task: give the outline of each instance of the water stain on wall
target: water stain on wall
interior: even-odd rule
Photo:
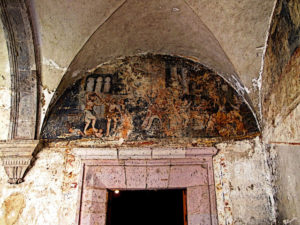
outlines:
[[[19,193],[14,193],[8,197],[3,203],[1,208],[2,212],[2,216],[0,219],[0,224],[3,225],[11,225],[15,224],[18,220],[22,212],[25,207],[25,200],[23,195]]]
[[[71,87],[66,90],[51,111],[42,132],[42,139],[75,139],[88,138],[108,140],[139,141],[144,140],[170,139],[175,140],[181,138],[241,137],[258,132],[257,125],[252,113],[233,88],[218,75],[203,66],[182,58],[157,55],[147,55],[141,56],[129,57],[105,64],[90,73],[86,74]]]

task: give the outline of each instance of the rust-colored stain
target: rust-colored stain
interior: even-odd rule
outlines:
[[[0,217],[0,224],[8,225],[12,225],[16,223],[21,215],[23,210],[25,207],[25,201],[24,196],[20,193],[14,193],[11,195],[6,199],[4,201],[2,205],[2,209],[4,210],[4,214]]]

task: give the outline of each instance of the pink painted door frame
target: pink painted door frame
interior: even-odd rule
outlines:
[[[217,225],[217,213],[212,158],[217,152],[216,148],[209,147],[207,148],[171,149],[171,148],[115,149],[108,154],[102,149],[89,151],[86,149],[77,149],[77,151],[82,158],[82,173],[80,191],[80,197],[78,203],[78,207],[77,224],[82,225],[95,225],[93,224],[105,225],[107,209],[107,189],[134,190],[142,190],[165,189],[183,188],[187,190],[187,219],[189,225]],[[116,150],[116,154],[112,153]]]

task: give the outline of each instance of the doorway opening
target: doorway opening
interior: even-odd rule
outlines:
[[[161,225],[187,225],[186,193],[186,189],[171,189],[166,190],[128,190],[120,191],[108,190],[108,201],[106,225],[128,225],[126,224],[135,225],[154,225],[152,224]]]

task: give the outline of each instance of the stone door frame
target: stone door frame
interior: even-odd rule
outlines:
[[[210,147],[205,148],[123,148],[117,149],[111,148],[107,149],[101,148],[80,148],[74,149],[77,155],[79,155],[82,161],[82,169],[81,184],[79,188],[80,195],[79,197],[76,224],[81,225],[95,225],[93,224],[105,225],[106,221],[108,193],[107,190],[112,190],[116,189],[125,190],[144,190],[167,189],[174,189],[178,188],[187,190],[187,219],[189,225],[203,224],[208,225],[217,225],[217,211],[212,157],[217,153],[217,149]]]

